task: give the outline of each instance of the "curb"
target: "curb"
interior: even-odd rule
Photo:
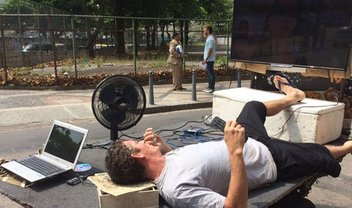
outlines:
[[[96,120],[91,107],[91,103],[79,103],[81,104],[61,105],[46,106],[30,107],[19,108],[5,109],[0,109],[0,114],[4,115],[0,119],[0,124],[1,128],[4,128],[18,125],[27,124],[37,125],[39,124],[50,123],[54,120],[69,121],[76,121],[83,120],[92,119]],[[162,106],[158,106],[150,105],[145,108],[144,115],[177,111],[212,107],[212,102],[202,102],[200,103],[192,103],[176,105]]]
[[[212,106],[212,102],[205,102],[201,103],[185,104],[170,106],[151,107],[145,109],[144,114],[151,114],[168,112],[184,110],[196,109],[203,108],[211,108]]]

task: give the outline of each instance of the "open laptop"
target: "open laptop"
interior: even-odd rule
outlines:
[[[42,153],[20,160],[7,162],[1,165],[2,167],[32,183],[52,177],[69,170],[74,169],[86,138],[88,130],[77,126],[55,120],[50,131]]]

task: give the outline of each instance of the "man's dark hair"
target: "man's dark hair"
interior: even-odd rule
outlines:
[[[181,33],[175,32],[172,36],[173,39]]]
[[[212,26],[206,26],[205,28],[208,30],[209,34],[212,34],[213,33],[213,29]]]
[[[143,177],[144,171],[144,167],[140,164],[133,158],[131,156],[132,151],[125,145],[124,145],[122,141],[115,141],[107,151],[105,159],[105,164],[107,172],[111,179],[113,181],[119,184],[131,184],[141,182],[146,180],[144,176]]]

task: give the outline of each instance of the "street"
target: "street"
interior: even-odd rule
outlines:
[[[36,152],[46,140],[50,128],[50,124],[40,124],[36,125],[34,124],[27,126],[12,126],[5,129],[0,129],[0,157],[7,159],[11,159],[20,158]],[[157,129],[165,127],[169,128],[174,124],[182,124],[188,121],[201,121],[203,115],[211,115],[211,109],[204,109],[184,111],[169,112],[156,114],[144,115],[138,124],[134,127],[123,132],[127,134],[142,136],[145,129],[149,127]],[[110,137],[110,131],[104,127],[95,119],[89,119],[87,120],[81,120],[72,122],[72,124],[88,129],[89,131],[87,138],[86,143],[90,143],[98,141],[104,141]],[[175,128],[178,126],[172,126]]]
[[[90,207],[94,208],[98,206],[98,200],[95,187],[89,184],[85,185],[81,184],[71,187],[65,184],[66,176],[59,176],[59,177],[25,189],[5,184],[0,189],[1,192],[5,192],[19,201],[30,205],[37,208],[43,207]],[[44,125],[34,125],[8,128],[0,130],[0,157],[7,159],[17,159],[25,157],[30,154],[34,154],[41,146],[45,142],[50,126],[46,124]],[[143,135],[144,131],[147,127],[154,127],[157,131],[165,127],[169,129],[178,127],[184,124],[188,121],[201,121],[203,115],[207,115],[211,114],[211,109],[194,110],[144,115],[140,122],[134,127],[123,132],[128,135],[139,136]],[[102,142],[109,139],[110,131],[101,125],[96,120],[80,121],[73,122],[73,124],[89,129],[89,131],[86,143]],[[81,154],[79,161],[91,163],[96,168],[103,172],[104,168],[103,160],[105,153],[105,149],[84,149]],[[170,135],[170,132],[165,133]]]
[[[0,188],[1,191],[4,191],[18,200],[39,208],[42,207],[98,207],[98,200],[94,187],[82,184],[75,187],[67,187],[62,177],[58,179],[53,179],[53,182],[43,182],[45,187],[39,185],[25,189],[9,186]],[[342,171],[339,178],[323,177],[318,180],[319,183],[315,183],[311,192],[308,197],[318,208],[352,207],[352,198],[350,194],[352,190],[352,165],[352,156],[347,154],[342,163]],[[0,157],[8,159],[15,159],[24,157],[37,151],[45,141],[50,127],[50,124],[39,124],[26,126],[10,127],[6,129],[1,129],[0,134]],[[157,130],[164,128],[176,128],[189,121],[202,121],[202,116],[211,114],[211,108],[206,109],[194,110],[187,110],[174,112],[144,115],[140,122],[134,127],[123,132],[135,136],[141,136],[144,130],[148,127],[153,127]],[[86,143],[93,143],[109,140],[110,131],[102,126],[94,119],[74,121],[73,124],[89,129],[89,133]],[[103,159],[105,150],[99,149],[87,149],[82,151],[80,161],[92,163],[94,167],[104,171]],[[45,201],[46,198],[51,198],[50,201]],[[171,134],[172,132],[166,133]]]

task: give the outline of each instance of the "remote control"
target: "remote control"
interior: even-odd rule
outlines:
[[[222,131],[223,133],[224,131],[224,130],[226,123],[225,121],[217,116],[215,116],[211,122],[210,125]],[[248,139],[248,137],[246,133],[245,134],[245,143]]]
[[[217,129],[222,130],[220,131],[224,132],[224,130],[226,123],[225,121],[217,116],[215,116],[211,122],[210,125]]]
[[[78,184],[82,182],[82,179],[79,177],[75,177],[65,182],[68,183],[66,184],[73,186]]]

